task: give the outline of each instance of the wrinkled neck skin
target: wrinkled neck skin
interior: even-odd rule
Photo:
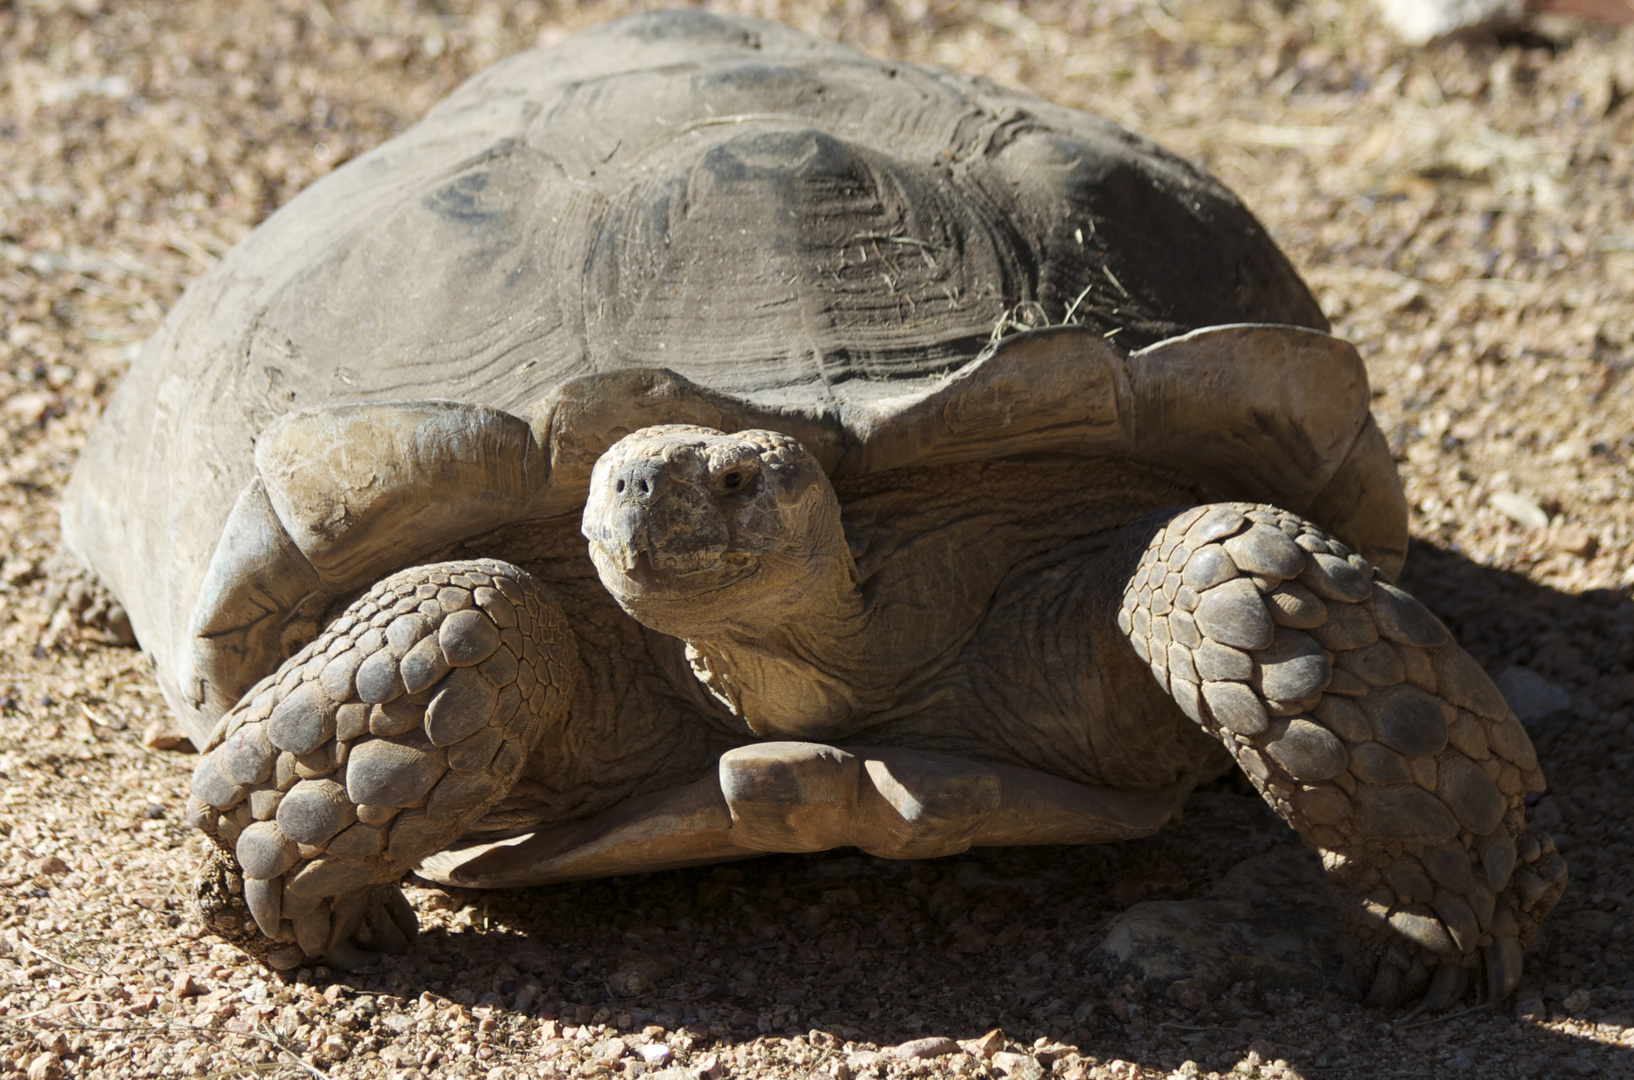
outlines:
[[[837,737],[851,719],[871,715],[893,702],[901,682],[869,614],[842,527],[839,502],[820,466],[792,439],[770,432],[742,432],[729,436],[705,429],[675,426],[638,431],[610,449],[596,465],[582,528],[603,584],[626,611],[649,628],[681,639],[698,680],[755,734],[764,737]]]

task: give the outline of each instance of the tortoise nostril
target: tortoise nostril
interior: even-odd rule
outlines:
[[[615,485],[615,489],[616,493],[623,493],[626,487],[626,483],[623,479],[619,479]]]
[[[642,494],[647,494],[649,491],[649,487],[648,482],[644,479],[642,479],[637,482],[638,491]]]

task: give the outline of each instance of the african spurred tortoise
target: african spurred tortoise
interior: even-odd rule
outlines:
[[[1516,986],[1523,946],[1563,888],[1565,869],[1548,836],[1526,827],[1523,798],[1544,784],[1528,736],[1487,677],[1427,610],[1391,583],[1406,553],[1405,503],[1388,449],[1370,415],[1366,371],[1256,220],[1216,180],[1111,123],[976,79],[870,59],[768,22],[664,11],[613,23],[494,65],[401,136],[337,170],[279,211],[186,293],[113,397],[64,498],[66,537],[122,602],[172,705],[201,751],[189,815],[221,848],[202,880],[213,923],[277,966],[356,963],[405,943],[415,923],[397,884],[407,869],[462,886],[524,885],[847,845],[893,858],[942,856],[979,845],[1099,842],[1147,835],[1174,817],[1188,792],[1236,764],[1323,858],[1355,940],[1353,967],[1372,1003],[1454,1001],[1482,960],[1495,998]],[[989,340],[1019,306],[1061,325]]]

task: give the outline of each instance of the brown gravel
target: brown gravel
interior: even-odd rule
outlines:
[[[107,389],[187,281],[307,182],[402,129],[459,81],[495,58],[636,6],[446,2],[0,0],[0,777],[0,1072],[43,1078],[195,1075],[537,1077],[578,1075],[845,1076],[1634,1076],[1634,957],[1630,953],[1634,650],[1634,504],[1628,467],[1634,430],[1634,33],[1553,22],[1526,36],[1411,53],[1385,35],[1363,2],[1040,3],[776,0],[736,5],[891,56],[949,65],[1108,114],[1210,167],[1254,206],[1371,364],[1378,412],[1407,480],[1416,542],[1406,579],[1495,673],[1521,665],[1566,692],[1531,721],[1554,791],[1537,808],[1570,861],[1574,881],[1533,951],[1516,1000],[1438,1018],[1367,1012],[1341,999],[1237,986],[1218,1000],[1177,1003],[1106,982],[1088,953],[1108,916],[1138,899],[1200,895],[1237,860],[1287,839],[1265,812],[1240,804],[1252,826],[1230,836],[1195,822],[1145,842],[1085,849],[993,851],[917,865],[836,853],[552,889],[486,894],[411,888],[426,932],[413,954],[345,979],[320,969],[283,984],[204,933],[184,900],[201,841],[180,823],[189,757],[145,746],[140,734],[166,715],[142,657],[51,622],[43,570],[57,546],[56,496]]]

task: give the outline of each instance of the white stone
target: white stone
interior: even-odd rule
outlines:
[[[1525,6],[1523,0],[1375,0],[1386,22],[1402,40],[1411,45],[1422,45],[1439,38],[1463,31],[1475,30],[1483,27],[1514,24],[1524,16]]]

